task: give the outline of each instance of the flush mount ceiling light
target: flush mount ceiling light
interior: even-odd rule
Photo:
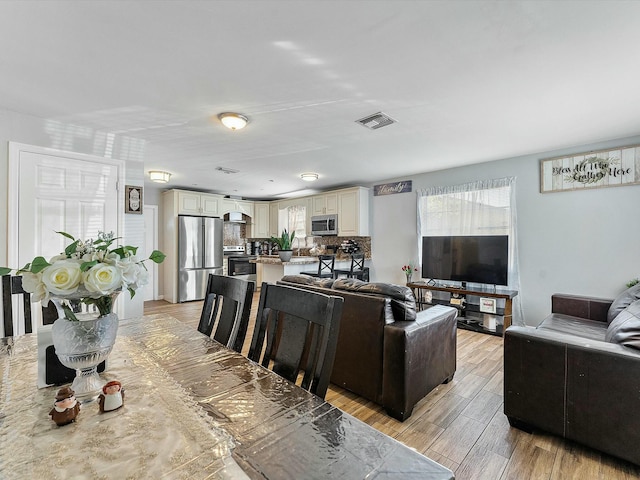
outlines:
[[[232,130],[238,130],[244,128],[248,122],[248,118],[245,116],[237,113],[229,112],[225,112],[218,115],[218,117],[223,124],[228,128]]]
[[[302,173],[300,176],[302,180],[310,182],[315,181],[318,179],[319,175],[317,173],[309,172],[305,172],[307,173]]]
[[[170,179],[171,175],[171,173],[164,171],[149,171],[149,176],[151,181],[158,183],[168,183]]]

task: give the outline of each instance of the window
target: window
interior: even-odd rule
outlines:
[[[306,245],[306,207],[303,205],[295,205],[279,210],[278,219],[278,223],[279,233],[286,229],[290,232],[295,231],[295,236],[294,243],[297,247]]]
[[[517,241],[515,193],[515,178],[503,178],[447,187],[436,187],[417,191],[418,199],[418,245],[420,262],[422,256],[420,251],[422,243],[421,238],[425,236],[471,235],[509,235],[509,255],[508,284],[511,289],[520,290]],[[524,319],[520,305],[519,296],[514,298],[514,323],[523,325]]]

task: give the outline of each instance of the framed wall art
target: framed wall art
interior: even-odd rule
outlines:
[[[143,187],[139,186],[131,186],[127,185],[125,188],[125,214],[142,214],[143,206]]]
[[[640,184],[640,145],[634,145],[606,150],[594,151],[566,156],[543,159],[540,164],[541,169],[540,192],[545,193],[627,185]]]

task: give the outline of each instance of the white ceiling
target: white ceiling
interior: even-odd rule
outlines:
[[[144,154],[145,170],[162,169],[173,173],[169,187],[186,187],[251,198],[265,198],[310,187],[321,189],[374,182],[391,178],[640,134],[640,1],[347,1],[83,1],[0,1],[0,107],[111,136]],[[245,130],[232,132],[222,127],[215,115],[227,111],[241,112],[251,119]],[[397,120],[396,125],[368,131],[354,120],[381,111]],[[321,177],[314,185],[301,181],[300,172],[316,171]],[[235,174],[221,174],[216,166],[240,171]]]

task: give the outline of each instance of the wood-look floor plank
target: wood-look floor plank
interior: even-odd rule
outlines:
[[[480,446],[475,445],[456,470],[456,480],[494,480],[500,478],[507,464],[508,459]]]
[[[457,370],[452,382],[439,386],[416,404],[411,417],[402,423],[386,415],[382,407],[347,390],[331,385],[326,396],[327,401],[384,433],[397,439],[454,471],[458,480],[474,480],[488,478],[499,480],[560,480],[575,478],[581,480],[628,480],[640,478],[640,467],[543,432],[526,433],[510,427],[502,411],[503,381],[503,338],[460,329],[457,333]],[[166,313],[197,329],[203,302],[192,302],[173,304],[163,301],[145,302],[145,314]],[[260,293],[255,293],[253,301],[249,330],[242,352],[247,356]]]

